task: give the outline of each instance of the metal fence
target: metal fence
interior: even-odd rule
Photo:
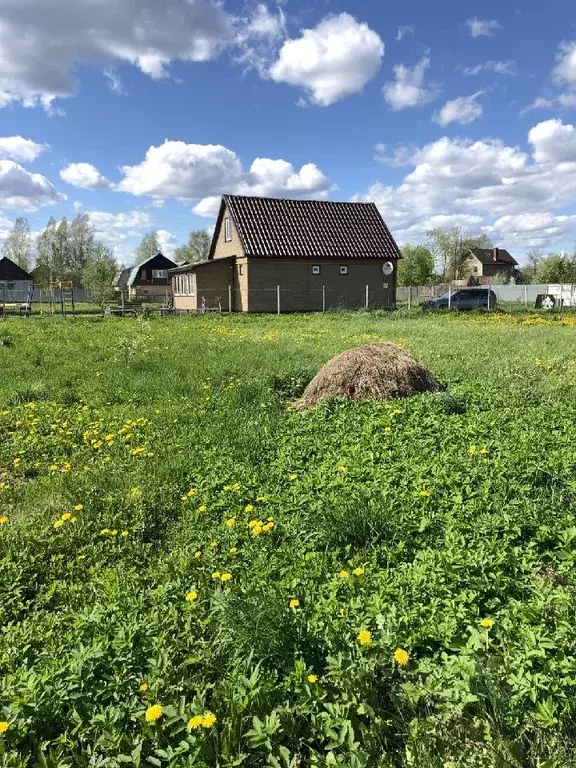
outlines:
[[[59,304],[61,299],[59,287],[51,289],[34,286],[34,291],[30,292],[27,290],[10,290],[0,288],[0,303],[13,304],[22,304],[30,302],[34,304],[42,303],[51,304]],[[78,303],[88,303],[92,302],[92,297],[89,290],[82,288],[73,288],[74,300]]]
[[[525,285],[507,284],[498,285],[492,284],[480,287],[488,288],[495,294],[498,304],[529,308],[535,308],[538,296],[551,296],[554,300],[554,307],[559,309],[564,308],[576,307],[576,285],[568,284],[529,284]],[[459,290],[474,290],[474,288],[455,283],[447,283],[439,285],[404,287],[397,289],[397,301],[399,306],[411,307],[424,301],[444,295],[449,292],[454,293]]]

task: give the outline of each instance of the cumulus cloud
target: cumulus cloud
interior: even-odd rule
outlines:
[[[33,211],[40,207],[57,203],[66,200],[66,196],[57,192],[51,182],[41,174],[31,173],[12,160],[0,160],[0,208],[18,209],[28,212]]]
[[[103,211],[87,211],[94,226],[98,239],[114,251],[116,258],[122,263],[132,263],[134,250],[145,232],[153,228],[155,222],[148,211],[132,210],[127,212],[114,213]]]
[[[283,82],[307,90],[311,102],[319,106],[328,106],[347,96],[361,91],[379,70],[384,52],[384,44],[377,33],[347,13],[324,18],[314,29],[303,29],[300,37],[286,41],[281,48],[278,59],[270,68],[269,75],[275,82]]]
[[[160,248],[162,253],[169,258],[173,255],[177,238],[174,234],[169,231],[165,229],[157,229],[158,240],[160,244]]]
[[[576,107],[576,41],[561,43],[555,57],[556,64],[551,73],[551,80],[558,89],[565,88],[562,92],[552,92],[556,89],[549,89],[547,94],[536,98],[522,110],[521,114],[524,115],[531,111],[539,109],[556,110],[572,109]]]
[[[150,147],[141,163],[134,166],[123,166],[124,179],[115,187],[120,191],[162,199],[169,197],[184,199],[201,198],[194,210],[200,215],[212,215],[220,195],[226,193],[296,197],[325,197],[333,185],[314,163],[304,164],[299,170],[294,168],[291,163],[281,159],[256,158],[249,169],[245,171],[235,152],[220,145],[207,145],[189,144],[179,141],[168,141],[157,147]]]
[[[513,76],[518,74],[517,69],[516,62],[513,60],[499,61],[501,60],[490,60],[472,67],[463,68],[463,74],[467,76],[474,76],[486,72],[507,76]]]
[[[576,201],[576,128],[559,120],[550,120],[535,125],[528,133],[529,153],[496,139],[472,140],[443,137],[420,148],[397,148],[411,167],[398,186],[375,183],[364,193],[353,199],[376,202],[395,236],[400,240],[423,238],[434,217],[448,216],[475,231],[488,230],[498,222],[498,239],[511,245],[551,245],[566,237],[573,222],[570,216],[566,218],[562,210]],[[528,222],[533,215],[541,227],[530,238],[527,233],[520,238],[521,221]],[[456,219],[452,217],[477,217]]]
[[[476,38],[484,36],[493,36],[501,27],[500,23],[496,20],[481,19],[477,17],[467,19],[466,24],[472,37]]]
[[[454,121],[462,125],[470,124],[481,116],[483,112],[482,105],[476,100],[484,92],[480,91],[468,97],[459,97],[453,100],[447,101],[442,108],[433,115],[432,120],[442,126],[446,126]]]
[[[10,159],[19,162],[32,162],[43,152],[49,148],[47,144],[39,144],[29,139],[26,139],[20,136],[14,136],[0,138],[0,159]]]
[[[384,97],[392,110],[396,111],[425,104],[436,98],[440,92],[437,86],[424,84],[425,74],[430,65],[429,57],[425,57],[412,68],[400,64],[393,67],[395,79],[386,83],[383,89]]]
[[[92,164],[81,162],[79,163],[72,163],[60,171],[60,177],[66,182],[77,187],[91,190],[95,189],[112,188],[111,182],[98,171]]]
[[[0,106],[19,100],[26,106],[41,104],[48,108],[55,98],[71,96],[77,86],[71,72],[75,61],[110,62],[128,62],[154,78],[166,76],[171,61],[205,61],[213,58],[232,37],[231,22],[218,3],[205,0],[141,0],[76,0],[71,3],[67,0],[3,0],[0,30]]]
[[[558,83],[565,84],[576,84],[576,41],[564,42],[560,44],[558,53],[556,55],[556,65],[553,71],[554,80]]]

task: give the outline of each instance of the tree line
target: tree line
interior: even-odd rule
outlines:
[[[486,234],[476,236],[468,234],[462,227],[456,226],[448,230],[434,229],[428,231],[426,243],[419,245],[407,243],[400,247],[403,257],[398,264],[398,285],[403,286],[431,285],[470,277],[469,267],[467,258],[469,250],[473,248],[493,248],[490,239]],[[576,253],[572,254],[545,253],[533,248],[528,254],[525,264],[517,270],[517,281],[524,283],[559,283],[576,284]],[[510,276],[507,272],[493,278],[493,282],[510,282]]]

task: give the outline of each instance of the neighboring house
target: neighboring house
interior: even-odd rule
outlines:
[[[470,249],[466,260],[471,278],[490,278],[498,276],[504,276],[512,279],[516,276],[518,263],[507,250],[496,248],[476,248]]]
[[[396,297],[396,264],[401,254],[375,204],[305,200],[293,200],[225,195],[222,200],[209,255],[205,261],[188,264],[171,270],[175,309],[186,310],[220,307],[224,310],[247,312],[310,311],[334,308],[378,307],[394,309]]]
[[[117,277],[114,284],[115,289],[119,292],[123,292],[128,298],[165,298],[171,295],[171,283],[168,272],[178,265],[160,253],[135,266],[122,270]]]
[[[13,300],[25,300],[26,296],[33,285],[33,280],[32,276],[7,257],[0,257],[0,302],[5,292],[22,294],[22,297]]]

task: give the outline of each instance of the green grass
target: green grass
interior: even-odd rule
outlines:
[[[0,521],[0,590],[0,722],[9,724],[0,738],[0,765],[4,768],[121,766],[351,768],[498,766],[557,768],[576,765],[576,342],[573,316],[344,313],[277,317],[206,316],[154,319],[85,317],[15,319],[0,323]],[[431,369],[448,391],[389,404],[328,402],[308,412],[293,412],[288,405],[322,363],[342,349],[376,340],[395,340]],[[159,703],[161,718],[147,723],[146,710]],[[394,661],[397,648],[409,652],[406,666]],[[370,632],[371,643],[359,643],[360,631]]]

